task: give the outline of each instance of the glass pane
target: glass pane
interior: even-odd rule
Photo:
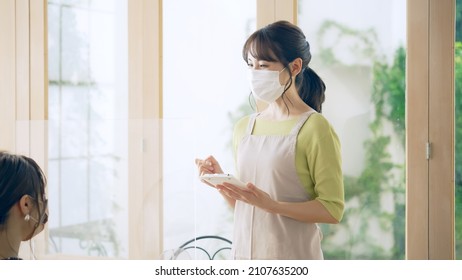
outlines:
[[[455,58],[455,241],[456,259],[462,259],[462,25],[462,0],[456,0],[456,12]]]
[[[255,1],[175,0],[163,2],[164,68],[164,185],[164,248],[166,252],[175,249],[188,240],[201,235],[216,235],[229,238],[232,233],[232,221],[233,213],[216,190],[199,182],[194,159],[214,155],[220,162],[225,172],[234,173],[234,165],[231,146],[231,134],[235,119],[243,114],[242,110],[251,110],[248,101],[249,92],[245,74],[245,64],[240,54],[245,40],[255,28],[256,12]],[[193,254],[187,258],[200,258]]]
[[[126,18],[127,4],[126,0],[100,0],[96,1],[82,0],[49,0],[48,4],[49,88],[49,147],[48,151],[50,216],[49,223],[49,253],[84,256],[102,256],[124,258],[128,257],[127,164],[127,109],[127,22]]]
[[[324,234],[323,248],[326,259],[404,259],[405,221],[405,79],[406,1],[356,0],[347,1],[337,0],[299,0],[298,24],[305,33],[311,45],[312,55],[311,67],[322,77],[327,86],[326,101],[323,106],[323,113],[336,129],[342,144],[342,150],[346,206],[343,220],[337,225],[321,225]]]

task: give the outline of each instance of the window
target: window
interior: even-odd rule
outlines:
[[[128,248],[127,194],[128,192],[127,171],[127,21],[126,17],[127,4],[125,0],[89,1],[68,1],[50,0],[48,4],[49,86],[49,139],[48,170],[50,211],[49,230],[49,253],[84,256],[126,257]]]
[[[341,1],[332,0],[328,1],[299,0],[298,24],[304,31],[311,46],[313,56],[311,66],[324,80],[327,87],[325,104],[323,108],[324,115],[331,121],[341,140],[345,189],[346,210],[343,221],[338,225],[322,225],[324,234],[323,246],[326,259],[404,259],[405,184],[404,171],[405,161],[405,85],[406,1],[375,1],[363,0]]]
[[[246,112],[251,110],[248,99],[250,93],[245,75],[246,66],[241,56],[241,50],[246,38],[255,30],[255,3],[251,1],[223,1],[203,0],[197,1],[178,0],[163,2],[164,36],[163,50],[164,54],[164,101],[163,105],[164,115],[164,248],[166,252],[199,235],[217,235],[230,238],[232,231],[233,213],[219,194],[213,189],[199,182],[194,159],[213,155],[221,164],[225,172],[234,173],[234,165],[231,146],[231,138],[234,122]]]

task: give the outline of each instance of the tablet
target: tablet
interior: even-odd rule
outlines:
[[[242,188],[246,188],[246,184],[239,180],[237,178],[230,174],[205,174],[201,176],[200,177],[201,180],[205,181],[214,186],[223,184],[224,182],[235,185]]]

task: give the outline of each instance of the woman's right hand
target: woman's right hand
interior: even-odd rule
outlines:
[[[212,156],[208,156],[207,158],[203,159],[195,159],[196,166],[198,167],[199,175],[200,176],[204,174],[213,174],[218,173],[222,174],[224,172],[223,171],[217,160]]]
[[[200,159],[196,158],[196,165],[199,170],[199,176],[206,174],[213,174],[218,173],[223,174],[223,170],[222,170],[220,165],[216,159],[212,156],[209,156],[204,159]],[[220,193],[229,205],[233,208],[236,203],[236,201],[234,198],[230,197],[225,194],[221,192]],[[202,182],[210,186],[215,188],[216,187],[207,182],[203,181]]]
[[[200,176],[204,174],[214,174],[218,173],[222,174],[224,173],[221,167],[218,162],[213,156],[210,156],[204,159],[195,159],[196,166],[198,167],[199,175]],[[227,202],[232,208],[234,208],[236,200],[232,198],[221,192],[220,192]],[[207,182],[203,181],[202,182],[215,188],[216,187]]]

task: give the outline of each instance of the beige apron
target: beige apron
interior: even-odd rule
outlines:
[[[300,222],[290,218],[275,214],[272,214],[238,200],[235,205],[234,224],[233,253],[234,259],[323,259],[321,245],[322,233],[316,224]],[[257,114],[253,114],[250,118],[247,130],[238,148],[237,155],[237,165],[241,181],[254,183],[258,187],[269,194],[275,200],[285,202],[301,202],[311,200],[299,179],[295,165],[295,153],[297,136],[302,126],[314,111],[310,111],[302,115],[299,120],[288,135],[252,135]]]

